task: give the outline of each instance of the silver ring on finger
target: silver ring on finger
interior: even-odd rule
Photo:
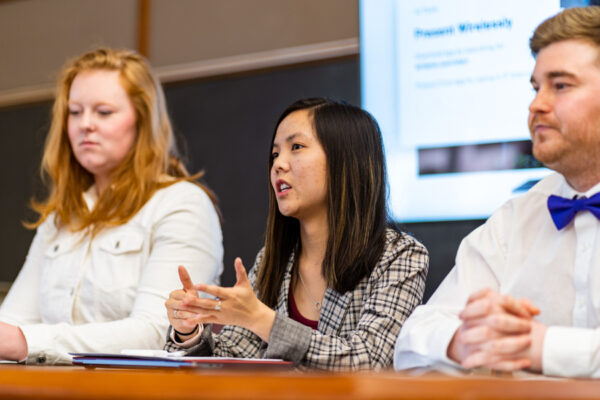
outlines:
[[[221,307],[222,303],[220,299],[215,306],[215,311],[217,311],[221,310]]]
[[[178,310],[176,309],[175,308],[173,314],[175,319],[176,317],[177,319],[177,316]]]

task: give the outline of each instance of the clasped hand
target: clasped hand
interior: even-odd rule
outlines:
[[[509,371],[527,368],[536,371],[541,371],[542,348],[546,327],[532,318],[541,312],[527,299],[515,299],[507,295],[502,295],[490,289],[483,289],[470,296],[465,307],[459,315],[462,323],[454,335],[448,347],[448,357],[461,364],[464,368],[487,367],[496,370],[504,370]]]
[[[259,336],[262,340],[267,341],[275,318],[275,312],[257,298],[248,279],[245,269],[240,258],[236,258],[234,265],[236,273],[236,282],[233,287],[227,288],[213,285],[199,284],[194,285],[186,269],[181,265],[178,269],[183,288],[172,292],[165,304],[170,323],[175,330],[184,334],[194,332],[197,325],[205,323],[215,323],[225,325],[235,325],[243,327],[252,331]],[[198,297],[198,291],[204,292],[216,298],[202,298]]]

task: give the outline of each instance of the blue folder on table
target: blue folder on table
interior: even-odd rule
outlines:
[[[226,357],[199,357],[143,355],[127,354],[97,353],[70,353],[73,358],[72,364],[93,368],[97,367],[114,368],[221,368],[268,369],[293,368],[293,362],[279,359],[232,358]]]

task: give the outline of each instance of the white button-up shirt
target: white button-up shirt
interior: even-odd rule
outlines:
[[[547,207],[547,198],[552,194],[571,199],[576,195],[589,197],[600,191],[600,183],[584,194],[574,191],[560,174],[555,173],[545,178],[524,195],[509,201],[493,214],[486,223],[467,236],[462,242],[457,253],[456,264],[426,305],[418,307],[405,323],[397,341],[395,351],[395,367],[399,369],[428,366],[438,362],[451,362],[447,357],[447,347],[460,323],[458,316],[470,294],[485,287],[519,298],[529,298],[542,312],[536,319],[548,327],[543,348],[543,373],[551,375],[600,377],[600,222],[588,211],[579,212],[571,223],[560,231],[555,227]]]
[[[157,191],[136,215],[123,225],[104,229],[93,238],[81,232],[73,233],[67,228],[57,230],[51,217],[38,228],[23,267],[0,308],[0,320],[20,327],[26,339],[28,347],[27,363],[70,363],[69,352],[118,352],[126,348],[162,348],[169,324],[164,303],[171,291],[181,287],[177,270],[178,265],[186,266],[194,282],[218,283],[222,268],[222,234],[216,210],[205,192],[196,185],[188,182],[179,182]],[[93,208],[97,200],[95,187],[83,194],[89,209]]]

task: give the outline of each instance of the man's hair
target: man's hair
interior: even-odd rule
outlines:
[[[554,43],[566,40],[583,40],[600,47],[600,6],[589,6],[587,7],[581,7],[569,8],[554,16],[547,19],[538,26],[530,40],[530,48],[533,55],[535,56],[544,48]]]

